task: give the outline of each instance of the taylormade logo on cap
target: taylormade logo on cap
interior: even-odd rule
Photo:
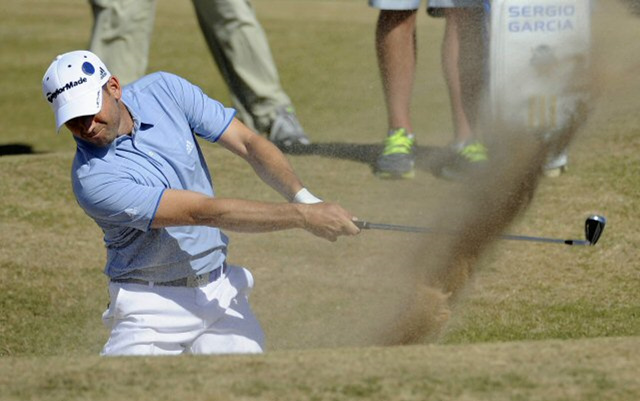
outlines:
[[[102,86],[108,82],[111,75],[102,61],[92,52],[81,50],[63,54],[57,57],[51,64],[44,75],[42,83],[43,87],[43,95],[50,104],[54,113],[58,130],[68,121],[79,116],[96,115],[102,108]]]
[[[50,93],[50,92],[46,94],[47,98],[48,101],[52,103],[53,101],[58,95],[66,90],[79,85],[87,82],[86,78],[82,77],[76,81],[73,81],[68,83],[64,86],[60,88],[58,88],[52,93]]]

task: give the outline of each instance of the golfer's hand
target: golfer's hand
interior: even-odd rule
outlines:
[[[354,217],[346,210],[336,203],[323,202],[321,203],[300,205],[305,219],[305,224],[304,228],[315,235],[326,239],[333,242],[341,235],[357,235],[361,230],[353,223]]]

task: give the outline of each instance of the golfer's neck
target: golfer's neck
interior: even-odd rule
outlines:
[[[120,109],[120,113],[121,117],[118,132],[118,136],[127,135],[131,134],[134,126],[133,118],[131,114],[128,109],[122,101],[118,101],[118,105]]]

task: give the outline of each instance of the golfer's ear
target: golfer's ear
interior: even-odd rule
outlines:
[[[115,76],[111,76],[107,82],[104,86],[105,90],[112,96],[119,100],[121,98],[122,94],[122,90],[121,85],[118,78]]]

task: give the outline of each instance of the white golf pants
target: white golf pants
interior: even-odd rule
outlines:
[[[227,273],[215,281],[200,287],[193,288],[109,282],[110,305],[103,315],[103,322],[110,330],[110,336],[100,355],[114,356],[119,355],[168,355],[191,354],[261,353],[264,347],[264,335],[259,323],[251,310],[248,300],[249,293],[253,287],[253,277],[246,268],[230,265]]]

